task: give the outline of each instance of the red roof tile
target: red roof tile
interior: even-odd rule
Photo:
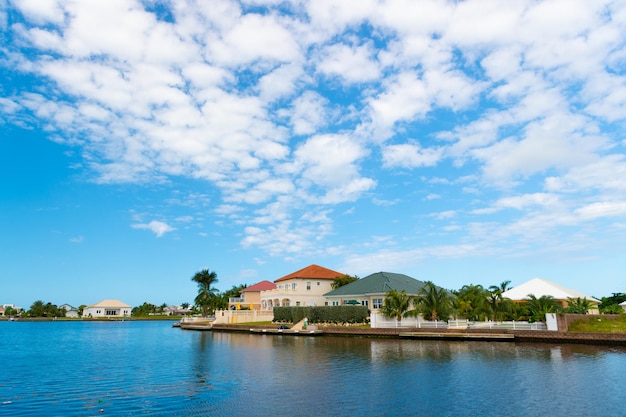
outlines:
[[[253,291],[264,291],[271,290],[276,288],[276,285],[272,282],[267,280],[263,280],[265,281],[262,281],[247,287],[240,292]]]
[[[295,278],[312,279],[327,279],[332,280],[339,276],[343,276],[346,274],[332,270],[313,264],[309,266],[285,276],[282,277],[274,281],[275,282],[283,281]]]

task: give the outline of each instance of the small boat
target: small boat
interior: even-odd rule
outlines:
[[[174,322],[172,325],[172,327],[177,328],[175,327],[180,327],[181,323],[177,321],[178,322]]]

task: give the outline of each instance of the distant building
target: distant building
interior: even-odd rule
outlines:
[[[182,306],[171,305],[167,307],[163,310],[163,314],[168,315],[183,315],[188,314],[192,311],[191,310],[190,308],[183,308]]]
[[[131,306],[118,300],[108,300],[104,300],[83,309],[83,317],[87,318],[91,317],[95,318],[100,317],[129,317],[131,314]]]
[[[229,303],[228,308],[234,310],[245,308],[251,310],[257,310],[261,309],[261,291],[269,291],[277,288],[276,284],[267,280],[265,280],[242,289],[241,292],[240,297],[233,297],[229,298]]]
[[[625,313],[626,311],[626,301],[623,302],[618,305],[621,306]]]
[[[0,316],[4,316],[6,311],[8,310],[10,311],[14,311],[18,313],[22,312],[23,309],[20,307],[16,306],[13,304],[4,304],[0,305]]]
[[[68,317],[73,318],[77,318],[79,317],[79,313],[78,309],[68,304],[64,304],[59,307],[66,310],[65,316]]]

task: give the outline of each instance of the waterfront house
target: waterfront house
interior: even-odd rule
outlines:
[[[74,318],[78,318],[79,316],[79,310],[76,308],[68,304],[64,304],[59,307],[65,310],[65,312],[66,310],[65,317]]]
[[[83,310],[83,317],[87,318],[90,317],[94,318],[101,317],[115,318],[118,317],[129,317],[131,314],[131,306],[118,300],[106,299],[108,300],[103,300],[95,304],[90,305]]]
[[[326,293],[325,296],[329,302],[329,305],[337,306],[342,305],[363,305],[368,307],[373,310],[377,310],[382,307],[385,296],[389,291],[394,290],[400,292],[404,291],[410,296],[417,296],[420,290],[426,283],[403,274],[387,272],[377,272]]]
[[[172,315],[176,316],[188,314],[191,312],[191,308],[185,308],[181,306],[175,305],[170,305],[166,307],[163,310],[162,314],[165,315]]]
[[[537,299],[543,296],[551,296],[563,307],[567,307],[570,300],[585,299],[591,304],[591,308],[588,310],[588,314],[599,314],[598,307],[601,301],[590,296],[548,280],[540,278],[534,278],[502,293],[502,297],[521,303],[528,301],[530,295],[534,295]]]
[[[261,309],[266,310],[271,310],[275,307],[280,306],[319,306],[328,305],[328,300],[323,296],[332,289],[331,285],[336,277],[344,276],[346,274],[313,264],[309,266],[284,276],[275,280],[276,288],[260,292]]]
[[[277,288],[276,284],[268,280],[264,280],[242,289],[239,297],[233,297],[229,298],[229,303],[228,308],[234,310],[238,310],[242,308],[246,308],[252,310],[261,310],[261,292],[273,290]]]
[[[618,305],[622,307],[621,308],[625,311],[623,312],[626,312],[626,301],[623,302]]]
[[[14,305],[15,304],[3,304],[1,305],[0,306],[0,316],[2,316],[7,315],[7,311],[13,312],[16,313],[20,313],[22,312],[22,308]]]

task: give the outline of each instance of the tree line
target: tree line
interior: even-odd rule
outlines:
[[[589,301],[585,299],[569,299],[568,307],[563,308],[558,301],[549,296],[536,297],[531,295],[526,303],[515,303],[510,300],[503,298],[502,294],[511,288],[509,280],[486,288],[481,285],[469,284],[457,290],[449,291],[435,285],[431,281],[427,281],[416,298],[403,292],[391,291],[386,294],[381,312],[387,316],[400,320],[404,317],[416,316],[420,313],[426,320],[446,320],[452,317],[464,318],[474,321],[492,320],[496,321],[517,320],[527,320],[532,321],[543,320],[545,314],[555,312],[585,314],[590,307]],[[206,317],[218,310],[227,309],[230,298],[239,297],[246,284],[237,285],[221,293],[214,285],[218,283],[217,272],[203,269],[194,274],[190,279],[197,284],[198,291],[193,304],[184,302],[180,305],[184,309],[190,308],[190,314],[201,314]],[[66,317],[65,309],[49,302],[37,300],[27,310],[20,313],[23,317]],[[625,311],[618,305],[626,300],[626,293],[612,293],[611,297],[602,297],[599,307],[601,314],[619,314]],[[145,301],[143,304],[132,308],[131,315],[138,317],[163,314],[167,304],[155,305]],[[355,281],[358,277],[345,275],[335,278],[331,286],[335,289]],[[17,310],[12,311],[9,306],[5,312],[7,316],[19,314]],[[78,309],[80,316],[85,305],[81,305]]]
[[[404,291],[400,292],[393,290],[387,293],[383,303],[381,313],[390,318],[395,318],[399,321],[404,317],[414,317],[421,315],[427,320],[448,320],[452,318],[462,318],[472,321],[483,321],[487,320],[500,321],[520,320],[533,322],[538,321],[545,321],[545,314],[552,313],[586,314],[591,307],[591,303],[585,298],[568,299],[567,307],[563,307],[559,301],[550,296],[537,297],[531,293],[525,303],[517,303],[503,297],[503,293],[510,289],[510,281],[505,281],[500,284],[485,288],[481,285],[464,285],[461,289],[453,291],[447,291],[427,281],[416,296],[410,296]],[[625,312],[618,304],[626,299],[626,294],[616,293],[611,298],[602,298],[602,303],[599,308],[601,313],[610,314],[617,314]]]

